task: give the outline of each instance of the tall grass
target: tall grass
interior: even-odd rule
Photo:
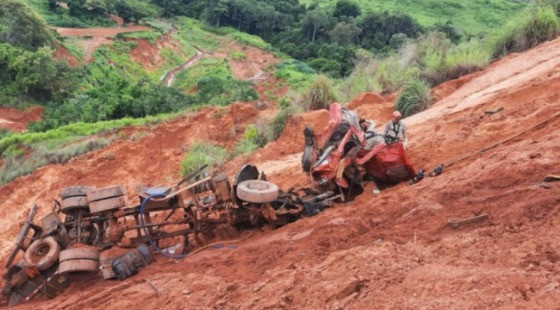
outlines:
[[[66,163],[72,158],[88,152],[102,148],[108,145],[114,140],[114,136],[107,138],[93,138],[66,145],[60,148],[52,149],[44,145],[37,145],[32,148],[29,156],[22,155],[8,157],[0,168],[0,185],[6,184],[18,177],[28,175],[32,173],[38,168],[50,164],[55,164]]]
[[[210,168],[217,167],[223,165],[226,161],[230,159],[230,154],[225,148],[203,141],[196,141],[191,147],[182,162],[181,169],[182,174],[186,176],[196,171],[206,165]]]
[[[433,101],[430,92],[430,87],[427,83],[422,80],[415,80],[408,83],[405,87],[402,92],[399,96],[396,103],[396,109],[400,111],[404,117],[409,116],[429,108]]]
[[[173,113],[169,114],[162,114],[138,119],[130,118],[126,118],[110,121],[104,121],[93,123],[84,123],[80,122],[71,124],[43,132],[31,132],[8,135],[0,139],[0,156],[7,150],[16,151],[21,145],[31,147],[36,144],[40,143],[49,145],[51,148],[55,148],[67,142],[74,140],[78,138],[110,131],[126,126],[137,125],[142,125],[164,121],[178,116],[181,113]]]
[[[422,109],[410,108],[408,102],[417,101],[413,98],[419,95],[421,90],[425,91],[425,86],[433,87],[444,82],[481,69],[487,66],[491,61],[513,52],[520,52],[533,47],[540,43],[553,38],[560,33],[560,22],[556,12],[560,11],[560,0],[542,0],[532,5],[519,15],[512,18],[504,28],[491,33],[487,37],[480,39],[475,39],[455,45],[448,40],[443,33],[428,33],[415,40],[406,41],[400,48],[398,52],[381,59],[371,56],[359,59],[356,68],[349,77],[338,82],[336,88],[344,100],[349,101],[361,92],[372,91],[386,93],[407,90],[401,102],[406,108],[407,113],[414,113]]]
[[[337,101],[337,97],[334,90],[331,80],[323,76],[319,76],[309,88],[306,92],[302,103],[303,107],[306,111],[324,109],[328,109],[331,103]]]
[[[551,39],[558,35],[560,30],[560,22],[554,8],[550,6],[536,6],[527,10],[527,14],[522,15],[510,21],[503,29],[492,36],[489,43],[491,48],[493,57],[498,58],[506,55],[512,52],[521,52],[531,48],[543,42]]]
[[[287,121],[291,116],[301,112],[301,108],[297,106],[291,105],[284,108],[278,112],[270,124],[270,132],[271,136],[269,140],[277,140],[282,134],[285,128]]]

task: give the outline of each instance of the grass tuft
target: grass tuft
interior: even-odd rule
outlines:
[[[331,80],[323,76],[319,76],[315,81],[309,88],[305,94],[304,98],[302,103],[303,107],[306,111],[323,109],[328,109],[331,103],[337,101],[337,97],[334,90]]]
[[[433,101],[430,92],[430,87],[427,83],[422,80],[416,80],[407,84],[398,98],[396,104],[395,108],[402,113],[403,117],[407,117],[414,114],[429,108]]]
[[[207,142],[197,141],[191,147],[182,162],[181,169],[183,176],[189,175],[206,165],[210,168],[214,168],[223,165],[226,161],[230,159],[230,153],[224,148]]]

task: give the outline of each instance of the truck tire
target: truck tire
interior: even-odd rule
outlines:
[[[304,172],[310,172],[312,167],[312,166],[313,146],[306,146],[303,153],[302,160],[302,168]]]
[[[99,270],[99,262],[94,260],[86,259],[71,259],[73,260],[68,260],[60,262],[58,269],[58,273],[62,274],[75,273],[97,273]]]
[[[63,200],[72,197],[86,196],[88,191],[88,190],[92,189],[91,187],[83,186],[69,186],[71,187],[67,187],[62,191],[61,195],[61,199]]]
[[[87,192],[87,201],[90,202],[98,201],[121,196],[125,195],[125,190],[123,186],[111,186],[107,187],[98,189],[92,189]]]
[[[31,244],[25,253],[24,258],[26,265],[30,267],[34,267],[41,271],[47,270],[49,268],[57,261],[58,261],[61,250],[60,246],[55,239],[51,236],[45,238],[37,240]]]
[[[123,195],[119,197],[115,197],[96,201],[92,202],[89,203],[89,209],[91,214],[119,209],[126,206],[126,199]]]
[[[91,260],[98,261],[100,256],[99,250],[93,248],[89,248],[83,247],[85,248],[72,248],[65,250],[61,251],[60,254],[59,259],[61,262],[69,260],[82,259],[87,259]]]
[[[81,209],[88,209],[87,198],[84,196],[75,196],[73,197],[69,197],[62,200],[61,205],[61,211],[65,214],[69,214],[73,213],[73,211]]]
[[[274,201],[278,198],[279,192],[278,186],[270,182],[259,180],[248,180],[240,183],[237,187],[237,195],[241,200],[252,203],[268,203]]]

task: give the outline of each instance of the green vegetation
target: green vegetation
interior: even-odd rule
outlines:
[[[239,51],[235,51],[231,53],[231,55],[232,59],[239,60],[243,59],[247,59],[247,55],[244,53]]]
[[[276,140],[280,137],[284,130],[288,119],[293,115],[297,114],[301,112],[301,108],[291,105],[286,106],[282,108],[276,115],[270,124],[271,138],[270,140]]]
[[[345,100],[349,100],[359,93],[366,91],[374,91],[388,93],[396,91],[407,85],[414,85],[416,90],[420,89],[418,80],[424,80],[430,86],[438,85],[443,82],[483,68],[491,61],[512,52],[519,52],[555,37],[559,32],[559,20],[552,7],[532,5],[521,14],[511,19],[504,28],[491,33],[487,37],[480,39],[475,39],[455,45],[442,32],[428,33],[413,41],[409,41],[402,45],[398,53],[382,59],[376,58],[370,54],[365,53],[360,57],[355,70],[347,79],[338,82],[337,89]],[[411,113],[419,110],[412,108]]]
[[[386,11],[395,13],[404,12],[408,13],[421,24],[427,27],[432,26],[443,25],[449,21],[453,21],[453,26],[459,28],[461,32],[472,34],[476,34],[484,32],[502,25],[512,16],[523,10],[526,5],[525,1],[491,0],[471,0],[467,1],[455,0],[400,0],[396,1],[374,0],[353,0],[361,9],[362,12],[366,11]],[[321,7],[331,7],[335,6],[337,2],[345,2],[347,1],[327,0],[300,0],[301,3],[308,5],[319,2]]]
[[[261,126],[261,124],[257,125],[253,124],[248,126],[245,130],[242,140],[238,142],[235,148],[234,153],[235,156],[251,153],[257,149],[264,146],[269,140],[267,136],[268,132],[266,127]]]
[[[170,114],[163,114],[141,118],[132,118],[128,117],[117,120],[107,121],[101,121],[93,123],[87,123],[79,122],[67,125],[54,129],[41,132],[29,132],[2,136],[0,140],[0,155],[5,155],[6,151],[11,154],[17,154],[21,152],[22,148],[29,148],[36,144],[44,144],[49,145],[52,149],[57,148],[66,143],[82,137],[103,133],[127,126],[139,126],[147,124],[157,123],[177,117],[180,113],[172,113]]]
[[[27,175],[33,173],[36,169],[49,164],[55,164],[66,163],[72,158],[85,153],[105,147],[115,139],[111,136],[109,139],[103,138],[91,138],[84,141],[78,141],[55,149],[51,149],[41,145],[35,146],[29,150],[31,155],[27,157],[22,154],[15,156],[8,157],[0,168],[0,185],[6,184],[18,177]]]
[[[203,23],[197,20],[190,18],[183,17],[179,17],[174,19],[173,23],[177,28],[178,30],[176,34],[176,37],[183,41],[188,43],[195,42],[198,47],[207,51],[216,51],[220,45],[220,36],[204,29]]]
[[[175,86],[186,92],[196,92],[194,96],[197,102],[219,105],[224,105],[229,104],[235,101],[248,101],[255,100],[259,97],[249,81],[240,81],[235,79],[226,59],[210,58],[203,58],[197,65],[182,72],[177,76]]]
[[[260,48],[264,50],[271,50],[272,46],[261,38],[257,36],[242,32],[236,29],[230,27],[214,28],[215,27],[205,25],[204,29],[226,37],[227,38],[232,39],[243,44],[254,46]]]
[[[119,33],[116,38],[125,39],[145,39],[149,41],[150,43],[155,44],[157,41],[162,35],[162,33],[157,31],[141,31],[137,32],[131,32]]]
[[[559,33],[560,27],[560,22],[558,16],[553,7],[548,6],[537,7],[522,15],[515,19],[511,20],[502,31],[498,32],[491,42],[493,49],[493,57],[498,58],[513,52],[520,52],[533,47],[544,41],[552,39]],[[556,8],[560,7],[558,4]]]
[[[4,42],[22,48],[34,51],[45,46],[53,46],[55,40],[44,20],[34,12],[31,8],[20,1],[16,0],[3,0],[0,6],[0,43]]]
[[[34,8],[46,21],[50,25],[61,27],[82,28],[100,26],[115,26],[116,22],[111,19],[105,14],[87,16],[79,15],[72,15],[76,11],[71,11],[62,5],[59,5],[58,1],[54,0],[23,0],[23,2]]]
[[[306,111],[324,109],[328,109],[331,103],[337,101],[337,98],[335,94],[333,89],[332,82],[327,77],[321,76],[316,79],[309,89],[307,91],[304,97],[302,104]]]
[[[292,89],[299,89],[304,88],[310,86],[313,81],[317,75],[316,71],[303,62],[295,60],[286,60],[276,65],[275,76],[285,81],[290,85]]]
[[[29,51],[19,48],[7,43],[0,43],[0,96],[5,105],[23,106],[27,102],[32,102],[52,99],[56,97],[64,96],[70,92],[76,85],[75,78],[77,74],[76,70],[69,68],[66,64],[55,61],[52,56],[52,50],[48,47],[42,47],[34,51]]]
[[[210,168],[218,167],[224,164],[230,157],[230,155],[226,149],[222,147],[209,143],[201,141],[197,141],[191,146],[182,163],[181,170],[183,176],[187,176],[206,165]]]
[[[48,164],[66,162],[73,157],[104,147],[114,140],[114,133],[117,129],[127,126],[138,126],[162,122],[176,117],[180,114],[164,114],[137,119],[125,118],[119,120],[90,123],[75,123],[43,132],[12,133],[0,135],[0,155],[4,157],[4,162],[0,169],[0,185],[5,184],[18,177],[32,173],[36,169]]]
[[[396,105],[396,109],[402,113],[403,117],[406,117],[427,109],[431,105],[432,101],[430,93],[430,86],[425,82],[421,80],[410,81],[404,88],[402,92],[397,99]]]

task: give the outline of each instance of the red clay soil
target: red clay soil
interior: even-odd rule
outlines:
[[[124,19],[116,15],[111,15],[113,14],[109,15],[110,18],[116,22],[119,27],[122,27],[124,23]]]
[[[61,61],[66,60],[69,65],[74,67],[79,65],[79,61],[64,47],[63,46],[59,46],[53,55],[54,57],[57,61]]]
[[[26,130],[28,123],[35,121],[40,121],[43,111],[43,107],[36,106],[21,110],[16,108],[8,107],[0,107],[0,129],[8,129],[14,131],[21,132]]]
[[[560,236],[557,232],[560,224],[560,183],[542,183],[547,174],[560,173],[560,94],[560,38],[539,46],[532,51],[507,57],[495,63],[442,99],[432,108],[406,120],[411,135],[410,156],[418,168],[428,168],[473,154],[445,170],[441,176],[426,179],[416,185],[400,184],[373,196],[370,188],[354,201],[336,206],[312,218],[306,218],[273,231],[245,233],[237,248],[210,249],[177,262],[162,257],[135,276],[122,282],[103,281],[99,278],[74,283],[62,296],[50,301],[36,301],[15,308],[26,309],[140,308],[145,309],[223,308],[228,309],[335,309],[420,308],[434,309],[479,308],[529,309],[554,308],[560,303]],[[119,141],[108,147],[73,160],[66,164],[49,166],[0,188],[0,217],[1,252],[4,258],[30,204],[36,199],[44,215],[51,206],[51,198],[59,194],[63,187],[76,184],[103,186],[118,183],[127,184],[130,193],[141,185],[167,184],[176,176],[181,157],[193,140],[202,138],[228,145],[240,137],[242,126],[233,124],[236,119],[241,123],[254,120],[244,116],[252,108],[240,106],[233,108],[237,116],[227,115],[218,118],[218,109],[214,108],[156,127],[138,141]],[[260,167],[286,167],[267,174],[270,180],[285,188],[306,179],[297,164],[305,121],[321,125],[326,121],[325,111],[317,111],[300,117],[280,139],[250,156]],[[448,220],[469,217],[488,213],[492,220],[455,230],[446,225]],[[476,152],[503,139],[507,141],[482,153]],[[503,106],[503,111],[491,115],[484,112]],[[226,168],[230,172],[239,167],[230,163]],[[379,104],[363,105],[374,110]]]
[[[148,70],[154,70],[160,67],[164,64],[165,60],[161,55],[161,50],[165,48],[169,48],[176,53],[182,53],[180,44],[174,40],[169,34],[167,34],[160,37],[154,45],[149,41],[145,39],[134,40],[136,43],[136,47],[131,50],[130,54],[132,59],[136,62],[141,64]]]
[[[242,45],[238,43],[229,43],[227,46],[227,50],[223,50],[220,52],[229,55],[233,52],[239,52],[245,54],[246,58],[238,59],[228,58],[228,61],[232,68],[235,78],[241,80],[248,80],[252,79],[256,81],[265,79],[266,75],[265,71],[271,66],[281,61],[282,60],[270,52],[266,52],[256,47],[248,45]]]
[[[97,28],[63,28],[59,27],[55,28],[59,35],[66,37],[92,37],[90,38],[84,38],[81,43],[85,51],[85,55],[84,59],[89,62],[93,60],[92,54],[100,45],[111,43],[113,38],[120,33],[142,31],[151,31],[153,28],[137,25],[127,25],[127,27]]]

